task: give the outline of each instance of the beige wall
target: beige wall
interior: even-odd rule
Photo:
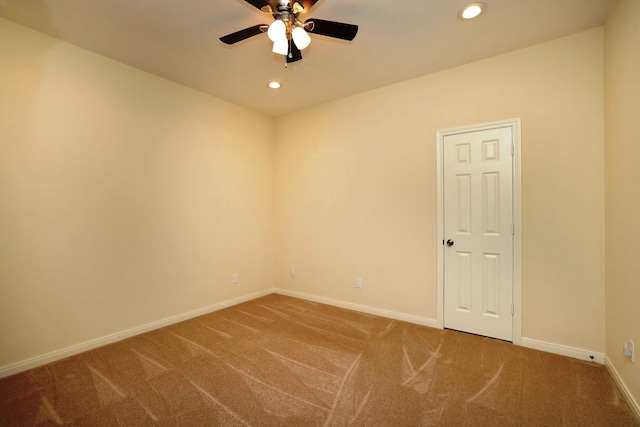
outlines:
[[[276,239],[279,244],[276,267],[276,283],[282,288],[436,320],[436,130],[518,117],[522,119],[523,270],[523,337],[604,353],[604,195],[603,28],[597,28],[572,36],[423,77],[278,118],[276,122]],[[363,289],[357,290],[354,286],[355,276],[363,277]],[[295,280],[287,277],[291,265],[298,269]]]
[[[616,3],[609,16],[605,26],[606,54],[605,85],[606,141],[605,145],[606,165],[606,342],[607,357],[636,399],[640,403],[640,264],[636,258],[640,247],[640,134],[637,127],[640,116],[640,24],[640,0],[623,0]],[[636,363],[632,364],[622,353],[623,344],[626,339],[633,339],[636,346]]]
[[[0,368],[9,364],[271,287],[273,210],[273,120],[267,118],[0,19]],[[231,285],[231,273],[239,273],[240,284]]]
[[[0,252],[0,367],[32,357],[273,286],[435,320],[436,316],[436,209],[435,132],[440,129],[517,117],[522,118],[523,230],[523,337],[604,352],[604,142],[603,32],[601,28],[380,89],[282,117],[274,121],[0,19]],[[363,277],[363,290],[354,289],[354,277]],[[230,276],[239,272],[240,285],[231,286]],[[295,280],[287,277],[291,266],[298,268]]]

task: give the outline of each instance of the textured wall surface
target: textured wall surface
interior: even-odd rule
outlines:
[[[596,29],[380,89],[279,118],[276,127],[276,197],[278,256],[275,282],[285,289],[436,319],[436,130],[520,117],[522,121],[523,279],[522,333],[525,337],[604,353],[604,197],[603,28]],[[354,289],[354,277],[363,277],[363,289]],[[297,278],[288,278],[289,267],[297,267]],[[291,137],[291,124],[296,124],[298,137]]]
[[[624,0],[616,3],[607,21],[605,34],[606,46],[605,92],[606,102],[606,289],[606,313],[607,357],[635,397],[636,402],[640,402],[640,265],[637,259],[640,237],[640,169],[637,162],[640,157],[640,138],[637,126],[640,115],[640,29],[640,2],[633,0]],[[636,364],[623,355],[623,343],[632,338],[636,347]]]
[[[9,364],[270,287],[273,214],[273,124],[272,120],[0,19],[0,341],[0,367]],[[240,284],[231,285],[231,274],[239,273]]]

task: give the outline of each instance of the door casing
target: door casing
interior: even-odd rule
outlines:
[[[514,306],[513,325],[513,343],[518,345],[522,344],[522,250],[522,212],[521,189],[521,122],[519,118],[447,129],[436,132],[437,209],[437,316],[436,323],[439,328],[444,329],[444,252],[445,248],[443,244],[444,236],[444,214],[443,181],[444,168],[443,164],[444,149],[443,144],[446,136],[466,132],[480,131],[496,128],[510,127],[512,132],[514,151],[512,158],[513,164],[513,218],[515,229],[513,244],[513,302]]]

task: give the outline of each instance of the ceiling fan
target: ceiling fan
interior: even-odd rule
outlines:
[[[275,20],[269,25],[263,24],[243,29],[220,38],[222,42],[231,45],[262,33],[267,32],[270,39],[274,42],[272,51],[286,57],[286,63],[296,62],[302,59],[301,50],[305,49],[310,43],[311,39],[308,33],[316,34],[350,41],[354,39],[358,30],[358,26],[350,24],[312,18],[305,21],[299,20],[299,15],[307,13],[315,4],[319,0],[244,0],[248,3],[264,12],[271,14]]]

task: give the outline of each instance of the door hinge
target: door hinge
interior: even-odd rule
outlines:
[[[511,315],[515,315],[515,309],[513,303],[511,306]]]
[[[515,235],[515,224],[512,224],[512,228],[511,232],[512,230],[512,235]]]
[[[512,144],[511,149],[511,155],[514,156],[515,154],[515,148],[514,144]]]

